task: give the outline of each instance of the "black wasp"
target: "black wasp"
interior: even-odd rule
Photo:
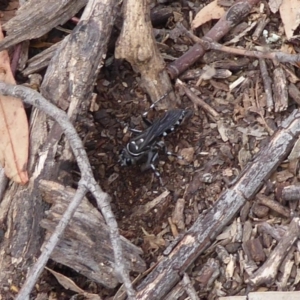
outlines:
[[[148,128],[143,131],[132,129],[130,130],[137,135],[130,140],[127,144],[120,152],[119,161],[123,167],[137,164],[141,166],[141,172],[151,168],[160,180],[161,184],[163,184],[159,173],[155,166],[158,160],[158,150],[164,150],[167,155],[175,156],[180,159],[184,159],[180,156],[168,151],[165,146],[164,141],[160,139],[166,136],[177,128],[183,121],[186,117],[191,115],[191,111],[183,109],[174,109],[166,111],[162,117],[157,119],[152,122],[147,119],[148,112],[154,107],[156,103],[166,97],[167,93],[160,98],[150,106],[149,110],[142,115],[142,119]]]

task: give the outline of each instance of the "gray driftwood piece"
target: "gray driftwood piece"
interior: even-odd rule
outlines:
[[[200,214],[193,226],[179,239],[170,247],[165,252],[165,258],[161,260],[155,268],[143,281],[138,287],[137,299],[164,299],[166,295],[181,278],[183,273],[206,248],[209,247],[216,237],[223,229],[234,217],[246,202],[254,197],[264,183],[290,152],[296,140],[300,133],[300,110],[295,110],[282,125],[282,129],[278,130],[273,136],[271,142],[257,154],[253,161],[246,166],[233,186],[223,193],[219,198],[215,205],[205,214]]]
[[[0,51],[12,46],[20,42],[40,37],[58,25],[64,24],[66,22],[76,14],[80,9],[86,5],[87,0],[69,0],[59,1],[37,0],[30,0],[20,7],[16,16],[9,20],[3,27],[6,31],[7,35],[0,43]]]
[[[118,282],[113,274],[114,257],[112,247],[110,241],[108,229],[99,211],[91,205],[89,201],[85,198],[78,207],[73,217],[64,234],[63,238],[52,253],[51,259],[60,263],[66,265],[89,278],[110,288],[115,288]],[[59,220],[76,191],[73,189],[51,181],[41,180],[39,185],[45,201],[51,204],[50,210],[46,212],[47,217],[41,221],[41,226],[47,230],[46,240],[51,235]],[[122,237],[122,248],[128,269],[141,273],[145,270],[145,264],[139,256],[142,254],[142,250],[132,244],[126,239]]]
[[[42,200],[39,188],[39,180],[60,180],[56,151],[61,134],[60,128],[42,112],[33,108],[30,123],[30,154],[28,168],[30,182],[24,187],[13,183],[9,185],[0,204],[0,227],[5,229],[5,236],[0,245],[0,294],[5,295],[9,298],[14,298],[9,293],[11,284],[19,287],[23,284],[24,277],[38,255],[45,236],[45,231],[39,224],[45,216],[45,212],[50,206]],[[78,113],[84,114],[84,110],[79,110],[83,101],[91,99],[93,85],[99,71],[102,60],[106,53],[107,44],[115,17],[116,1],[112,0],[103,0],[99,1],[89,1],[81,20],[75,28],[73,33],[62,43],[50,63],[42,87],[42,94],[50,101],[57,105],[58,99],[54,96],[60,91],[65,91],[60,96],[64,103],[69,103],[71,108],[68,113],[71,120],[76,119]],[[20,30],[18,26],[23,25],[16,25],[16,31]],[[68,150],[68,146],[61,149]],[[74,5],[75,1],[71,1]]]

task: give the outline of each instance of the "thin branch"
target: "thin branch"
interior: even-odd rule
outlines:
[[[269,59],[276,60],[282,63],[296,63],[300,61],[300,54],[290,54],[278,51],[274,52],[263,52],[255,50],[250,50],[231,47],[225,46],[218,43],[212,40],[207,38],[201,39],[196,36],[191,32],[186,29],[180,22],[177,26],[182,31],[195,42],[201,45],[206,51],[210,50],[214,50],[221,51],[228,53],[233,54],[258,58],[265,59]]]
[[[68,119],[66,113],[56,107],[48,101],[37,92],[24,86],[12,85],[0,82],[0,93],[4,95],[10,95],[21,99],[26,103],[32,105],[41,110],[58,122],[65,134],[69,142],[77,162],[79,168],[81,172],[81,177],[80,184],[86,188],[93,194],[97,201],[97,204],[102,213],[109,228],[111,241],[113,246],[115,261],[115,269],[119,277],[126,287],[129,299],[133,299],[135,294],[130,281],[128,273],[124,265],[120,238],[116,221],[111,209],[108,195],[102,191],[94,178],[90,164],[82,142],[73,126]],[[36,263],[32,269],[35,272],[32,275],[30,270],[24,285],[19,294],[18,299],[25,299],[29,295],[28,292],[24,293],[25,286],[27,291],[32,289],[38,277],[42,271],[46,262],[50,258],[51,250],[43,259],[44,264],[40,264]],[[62,233],[70,220],[71,216],[70,214],[68,219],[65,215],[70,213],[69,207],[62,217],[63,221]],[[59,236],[62,224],[59,223],[53,234]],[[74,200],[69,205],[74,205],[72,209],[75,211],[80,201],[76,204],[72,204]],[[53,238],[54,244],[50,246],[54,248],[57,242],[56,238]],[[27,279],[33,276],[29,284]]]
[[[209,114],[216,120],[219,120],[220,118],[220,114],[203,100],[193,93],[181,80],[177,79],[176,82],[176,86],[182,87],[185,93],[193,103],[201,108]]]

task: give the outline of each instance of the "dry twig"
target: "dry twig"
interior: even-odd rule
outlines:
[[[201,39],[196,36],[185,28],[180,22],[177,26],[188,36],[195,42],[202,46],[205,51],[212,50],[222,51],[228,53],[237,55],[246,56],[264,59],[269,59],[277,61],[283,63],[296,63],[300,61],[300,54],[290,54],[278,51],[274,52],[265,52],[254,50],[250,50],[231,47],[225,46],[218,43],[210,39],[206,38]]]
[[[220,116],[218,112],[210,106],[204,101],[195,95],[181,80],[177,79],[176,81],[176,85],[183,88],[183,90],[185,93],[194,104],[200,107],[214,118],[215,120],[216,121],[220,119]]]

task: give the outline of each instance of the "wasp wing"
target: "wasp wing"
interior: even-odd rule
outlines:
[[[185,110],[178,109],[174,109],[166,112],[161,118],[154,121],[151,126],[144,131],[133,139],[132,140],[134,147],[130,147],[130,151],[133,152],[142,153],[150,149],[156,142],[158,138],[173,131],[176,126],[180,125],[186,113]]]

